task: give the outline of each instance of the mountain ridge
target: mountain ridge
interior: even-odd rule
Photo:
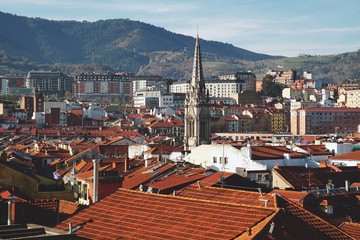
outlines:
[[[41,18],[32,18],[0,12],[0,49],[8,55],[16,57],[24,57],[40,63],[67,63],[71,64],[92,63],[107,65],[115,69],[126,71],[139,70],[141,66],[147,66],[150,61],[149,54],[157,51],[178,52],[186,50],[192,52],[195,41],[193,37],[171,32],[165,29],[146,23],[124,19],[117,19],[99,20],[94,22],[67,20],[61,21],[49,20]],[[236,47],[231,44],[201,39],[202,51],[223,58],[238,58],[252,61],[281,58],[280,57],[257,53]]]

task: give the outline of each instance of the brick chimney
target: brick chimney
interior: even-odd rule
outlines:
[[[129,159],[127,155],[125,156],[124,165],[124,172],[127,172],[129,169]]]

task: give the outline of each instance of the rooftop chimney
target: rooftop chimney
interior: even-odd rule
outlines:
[[[146,167],[148,167],[151,163],[151,159],[146,159],[144,160],[145,166]]]
[[[348,193],[349,191],[349,181],[347,180],[345,180],[345,189]]]
[[[68,233],[71,234],[72,232],[72,224],[70,221],[68,224],[69,230],[68,228]]]
[[[99,159],[95,159],[91,160],[93,161],[93,203],[96,203],[98,200],[98,193],[99,175]]]
[[[8,215],[7,224],[10,225],[14,224],[15,222],[15,203],[14,198],[15,197],[11,196],[7,199],[9,200],[8,203]]]
[[[124,167],[124,172],[127,172],[129,169],[129,159],[127,155],[125,156]]]
[[[251,159],[252,155],[252,148],[250,142],[248,142],[247,145],[247,154],[249,159]]]

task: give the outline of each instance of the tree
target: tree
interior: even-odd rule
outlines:
[[[262,81],[262,95],[264,95],[272,97],[278,97],[282,95],[283,86],[275,81],[275,79],[273,76],[266,74],[268,75],[265,75]]]

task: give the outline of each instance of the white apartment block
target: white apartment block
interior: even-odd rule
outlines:
[[[217,80],[210,79],[212,80],[205,80],[205,86],[206,88],[209,92],[209,96],[212,97],[228,98],[234,93],[239,93],[243,91],[248,89],[245,88],[245,82],[242,80],[221,80],[215,79]],[[173,93],[186,93],[189,89],[189,83],[184,81],[179,81],[181,82],[174,82],[170,87],[170,92]]]
[[[133,87],[132,90],[134,95],[136,91],[137,92],[147,90],[151,88],[151,87],[155,85],[156,81],[154,80],[140,79],[138,80],[133,80],[132,85],[133,83]]]
[[[139,91],[134,93],[134,99],[133,97],[134,103],[134,107],[158,107],[161,95],[161,91],[147,90],[145,91]]]

